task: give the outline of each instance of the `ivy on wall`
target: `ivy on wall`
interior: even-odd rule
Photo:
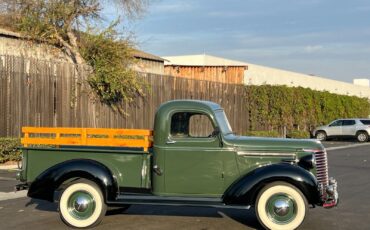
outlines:
[[[327,123],[335,119],[343,118],[366,117],[370,116],[370,101],[366,98],[361,98],[353,96],[338,95],[327,92],[322,92],[300,87],[275,86],[269,85],[264,85],[260,86],[246,86],[246,95],[247,107],[249,112],[250,130],[273,130],[284,126],[290,129],[298,128],[302,130],[307,130],[318,125]]]

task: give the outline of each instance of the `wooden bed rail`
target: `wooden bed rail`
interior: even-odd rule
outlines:
[[[68,145],[91,146],[129,147],[143,148],[145,152],[153,145],[152,140],[153,132],[152,130],[136,129],[116,129],[94,128],[60,128],[38,127],[22,127],[22,132],[24,135],[21,141],[24,147],[28,147],[30,145]]]

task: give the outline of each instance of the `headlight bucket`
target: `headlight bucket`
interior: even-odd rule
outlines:
[[[314,154],[310,154],[308,155],[307,155],[299,159],[298,165],[306,169],[307,170],[308,170],[312,169],[316,167],[316,162]]]

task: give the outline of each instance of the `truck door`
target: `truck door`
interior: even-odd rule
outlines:
[[[223,154],[228,154],[220,145],[220,140],[218,136],[213,134],[215,125],[208,115],[204,113],[194,112],[177,112],[172,115],[170,129],[170,134],[167,141],[167,145],[165,153],[165,166],[164,170],[165,184],[165,192],[168,194],[197,194],[202,196],[213,195],[221,195],[223,191]]]

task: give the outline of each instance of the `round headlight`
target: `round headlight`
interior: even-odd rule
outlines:
[[[307,155],[299,159],[298,165],[308,170],[315,168],[316,164],[316,160],[314,154],[310,154],[308,155]]]

